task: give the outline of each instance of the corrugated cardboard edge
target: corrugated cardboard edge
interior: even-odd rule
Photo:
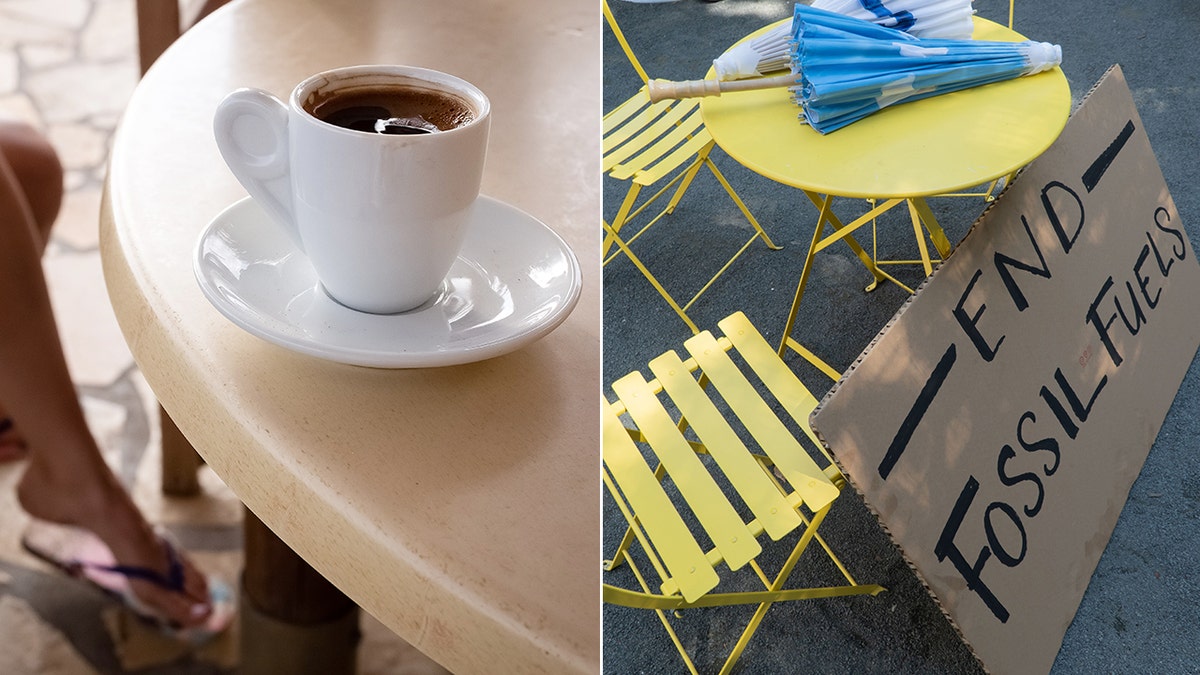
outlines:
[[[973,645],[967,639],[961,628],[883,520],[879,512],[866,497],[864,492],[839,460],[836,452],[830,445],[820,430],[814,423],[814,419],[827,403],[839,390],[847,378],[851,376],[869,353],[912,304],[941,268],[940,262],[933,271],[915,290],[871,341],[820,401],[809,416],[809,425],[849,484],[858,494],[912,571],[963,642],[969,649],[984,672],[990,672]],[[1006,185],[997,198],[988,204],[963,237],[964,243],[973,234],[995,205],[1022,176],[1019,172],[1016,177]],[[1088,100],[1096,89],[1107,80],[1112,73],[1121,70],[1119,63],[1110,66],[1097,82],[1090,88],[1071,115]]]

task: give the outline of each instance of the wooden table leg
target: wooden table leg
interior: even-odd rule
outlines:
[[[137,0],[136,11],[138,33],[139,63],[143,75],[161,53],[177,39],[181,32],[181,15],[178,0]]]
[[[203,460],[160,405],[159,412],[161,428],[162,462],[161,487],[163,493],[177,497],[191,497],[199,494],[201,489],[199,481],[198,472]]]
[[[356,671],[357,646],[360,639],[358,607],[339,590],[314,570],[247,509],[244,513],[245,563],[241,593],[241,662],[239,672],[245,675],[288,673],[299,675],[353,675]]]

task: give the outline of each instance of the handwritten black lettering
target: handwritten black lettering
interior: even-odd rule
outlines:
[[[1148,287],[1152,279],[1148,276],[1142,274],[1142,266],[1148,260],[1153,242],[1148,233],[1146,233],[1152,243],[1144,245],[1135,263],[1133,270],[1136,282],[1141,292],[1142,296],[1150,310],[1155,309],[1161,296],[1162,286],[1158,286],[1152,298],[1148,291]]]
[[[1124,126],[1117,136],[1087,169],[1081,179],[1087,191],[1092,192],[1122,149],[1131,137],[1135,129],[1134,123],[1131,119]]]
[[[907,448],[912,436],[949,374],[956,360],[956,346],[952,342],[935,367],[894,437],[878,468],[880,476],[886,480],[897,462]]]
[[[985,362],[990,362],[994,359],[1005,336],[999,336],[994,346],[988,344],[986,339],[980,331],[977,325],[986,308],[986,304],[981,303],[973,315],[968,315],[964,308],[967,299],[982,275],[982,270],[977,270],[964,290],[952,313]]]
[[[1018,514],[1008,503],[998,501],[990,503],[984,513],[984,527],[989,546],[1001,563],[1008,567],[1015,567],[1023,560],[1027,552],[1028,542],[1026,532]],[[1014,556],[1010,554],[997,535],[992,516],[996,511],[1000,511],[1009,518],[1019,533],[1021,545],[1019,554]]]
[[[1019,445],[1027,452],[1047,451],[1052,453],[1054,457],[1053,465],[1043,465],[1045,476],[1052,476],[1057,470],[1061,459],[1058,441],[1053,437],[1047,437],[1032,441],[1025,440],[1025,426],[1027,422],[1036,423],[1037,417],[1033,411],[1026,411],[1019,419],[1017,427],[1017,437]]]
[[[1041,194],[1041,200],[1045,211],[1057,235],[1065,253],[1069,254],[1082,229],[1085,219],[1085,215],[1083,203],[1077,193],[1066,185],[1058,181],[1051,181],[1043,187]],[[1068,233],[1062,221],[1061,215],[1051,198],[1052,190],[1064,193],[1073,200],[1073,205],[1078,208],[1077,222],[1074,223],[1074,232]]]
[[[1075,389],[1067,380],[1061,368],[1056,368],[1054,378],[1068,402],[1077,420],[1081,423],[1086,423],[1097,398],[1107,383],[1108,379],[1107,375],[1102,376],[1092,393],[1085,407]]]
[[[1126,328],[1130,334],[1136,336],[1147,320],[1146,316],[1137,300],[1136,295],[1130,283],[1126,280],[1125,285],[1128,293],[1135,321],[1131,323],[1119,296],[1113,299],[1118,312]]]
[[[1021,220],[1034,252],[1037,256],[1040,263],[1040,267],[1018,260],[997,251],[994,256],[994,264],[1018,311],[1024,311],[1029,305],[1028,301],[1013,277],[1011,269],[1018,269],[1046,279],[1051,279],[1051,274],[1045,258],[1032,232],[1026,216],[1022,215]]]
[[[1074,422],[1061,402],[1047,386],[1043,385],[1040,389],[1039,393],[1064,430],[1071,439],[1075,439],[1079,432],[1079,428]]]
[[[951,512],[935,547],[935,554],[940,563],[948,558],[967,583],[967,589],[975,592],[999,621],[1006,623],[1010,617],[1010,613],[983,581],[981,575],[984,567],[991,554],[990,547],[982,547],[974,565],[970,564],[954,542],[956,536],[980,487],[978,480],[973,476],[969,476]]]
[[[1098,313],[1098,309],[1114,283],[1110,275],[1104,283],[1087,310],[1085,317],[1085,323],[1090,323],[1097,332],[1098,336],[1114,364],[1119,367],[1124,360],[1116,348],[1109,330],[1118,317],[1115,311],[1106,319],[1102,319]]]
[[[997,472],[1000,482],[1007,487],[1014,487],[1025,482],[1031,482],[1037,489],[1036,501],[1031,505],[1026,504],[1023,508],[1024,513],[1030,517],[1036,516],[1041,511],[1045,493],[1043,482],[1037,474],[1032,472],[1024,472],[1011,477],[1007,472],[1006,465],[1017,456],[1015,450],[1009,445],[1005,445],[1001,448],[998,458]]]
[[[1175,263],[1176,258],[1172,256],[1164,260],[1152,233],[1147,232],[1148,245],[1154,254],[1159,271],[1164,278],[1169,276],[1171,266]]]
[[[1165,216],[1167,221],[1171,222],[1171,214],[1166,208],[1159,206],[1155,212],[1154,217],[1156,228],[1175,237],[1178,242],[1178,246],[1172,246],[1172,252],[1177,260],[1183,261],[1186,257],[1186,246],[1184,233],[1179,229],[1166,227],[1162,222],[1161,217]],[[1166,276],[1166,270],[1163,275]]]

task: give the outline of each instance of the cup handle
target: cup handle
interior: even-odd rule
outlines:
[[[250,195],[275,221],[281,225],[299,249],[303,248],[294,219],[288,152],[288,111],[286,105],[272,94],[259,89],[243,88],[232,92],[219,104],[214,117],[214,134],[219,151],[231,171]]]

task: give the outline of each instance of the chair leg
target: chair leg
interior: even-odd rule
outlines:
[[[175,497],[190,497],[200,493],[198,470],[203,463],[203,460],[164,410],[159,406],[162,446],[162,492]]]
[[[616,238],[626,222],[641,190],[641,186],[635,183],[631,187],[614,218],[611,226],[605,225],[608,231],[603,241],[602,258],[607,259],[612,246],[616,243]]]
[[[782,246],[775,244],[768,235],[737,193],[733,189],[731,185],[712,160],[706,157],[705,162],[710,170],[718,180],[735,203],[744,216],[751,224],[767,246],[773,250],[781,250]]]
[[[685,311],[657,279],[653,274],[616,233],[611,226],[605,223],[604,228],[606,232],[620,249],[646,278],[690,329],[694,335],[700,332],[698,327],[687,315]]]
[[[602,245],[602,261],[605,266],[623,252],[695,334],[699,332],[698,326],[687,316],[687,311],[737,260],[748,249],[755,239],[761,237],[769,249],[779,251],[782,247],[774,243],[723,174],[708,156],[716,142],[711,141],[700,149],[691,164],[682,170],[661,189],[637,207],[637,199],[643,186],[635,182],[627,193],[611,224],[602,221],[605,233]],[[746,219],[752,226],[755,232],[729,260],[689,299],[682,305],[671,295],[642,261],[628,247],[663,216],[671,214],[697,175],[702,165],[707,166]],[[672,189],[673,193],[667,206],[639,230],[634,236],[622,239],[620,232],[628,220],[635,217],[667,191]]]
[[[640,573],[636,571],[628,552],[637,535],[633,525],[629,525],[626,529],[625,533],[612,558],[604,563],[604,571],[611,571],[620,566],[623,562],[628,561],[635,574],[640,577]],[[629,516],[627,509],[619,496],[611,477],[605,467],[603,471],[603,481],[608,488],[610,493],[617,502],[623,513]],[[667,473],[665,468],[660,462],[654,473],[655,479],[661,482]]]
[[[665,609],[655,609],[654,611],[685,664],[690,675],[699,675],[698,671],[682,642],[667,616]],[[640,586],[647,594],[652,593],[644,577],[634,561],[632,556],[628,556],[626,559]],[[678,609],[675,614],[678,618]]]
[[[786,561],[768,588],[772,592],[779,592],[787,581],[801,556],[805,551],[830,508],[828,504],[814,515],[812,519],[806,526],[803,534]],[[727,675],[731,670],[753,636],[774,601],[768,601],[760,604],[720,671],[720,675]],[[761,579],[765,577],[756,562],[752,562],[754,568],[759,574]]]
[[[715,141],[705,149],[701,150],[691,164],[682,175],[682,180],[675,191],[664,212],[669,214],[672,213],[695,178],[699,171],[701,164],[708,162],[707,156],[708,148],[711,148]]]
[[[633,527],[627,527],[624,535],[613,556],[610,560],[605,561],[604,568],[605,571],[612,571],[628,560],[627,552],[635,538]]]

